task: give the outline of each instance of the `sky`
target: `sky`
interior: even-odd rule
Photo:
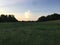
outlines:
[[[26,21],[30,20],[33,21],[37,20],[40,16],[46,16],[53,13],[60,13],[60,0],[0,0],[0,14],[12,14],[20,21]]]

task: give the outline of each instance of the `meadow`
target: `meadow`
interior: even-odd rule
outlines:
[[[0,23],[0,45],[60,45],[60,20],[56,20],[58,21],[54,21],[40,22],[20,22],[6,23]]]

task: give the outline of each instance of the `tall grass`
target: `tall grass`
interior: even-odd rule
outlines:
[[[24,22],[10,23],[0,23],[0,45],[60,45],[60,21],[51,21],[49,22]]]

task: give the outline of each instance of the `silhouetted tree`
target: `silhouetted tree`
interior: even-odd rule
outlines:
[[[17,22],[18,20],[13,16],[15,15],[7,15],[1,14],[0,18],[0,22]]]
[[[46,17],[45,16],[41,16],[38,20],[39,21],[46,21]]]
[[[38,22],[43,21],[49,21],[56,20],[60,20],[60,14],[55,13],[50,15],[49,15],[45,17],[46,16],[42,16],[36,21],[40,21]]]

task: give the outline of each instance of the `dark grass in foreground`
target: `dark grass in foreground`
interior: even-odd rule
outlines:
[[[48,22],[27,22],[23,23],[25,22],[11,23],[0,23],[0,45],[60,45],[60,21],[50,21]]]

